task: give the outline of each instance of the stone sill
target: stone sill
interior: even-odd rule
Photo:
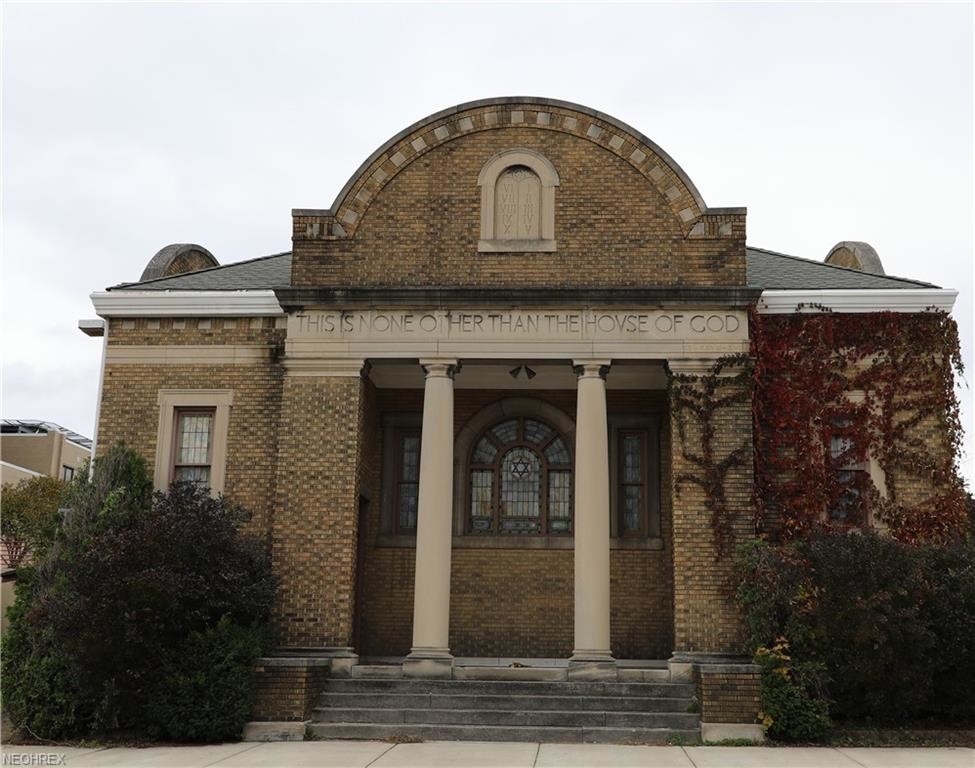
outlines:
[[[555,549],[574,550],[574,539],[570,536],[553,535],[549,536],[485,535],[453,536],[452,547],[458,549]],[[660,551],[664,549],[663,538],[612,538],[610,542],[610,550],[637,550]],[[380,535],[376,541],[376,546],[382,548],[416,548],[415,536],[401,535]]]
[[[481,239],[478,243],[478,252],[483,253],[515,252],[524,253],[557,252],[557,241],[553,239],[549,240],[501,240],[497,239],[489,240]]]

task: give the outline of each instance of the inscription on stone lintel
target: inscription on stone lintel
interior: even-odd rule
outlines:
[[[369,336],[387,337],[492,338],[568,338],[591,339],[610,337],[659,339],[718,338],[731,340],[747,338],[747,322],[743,312],[695,311],[679,312],[653,311],[649,312],[584,310],[574,311],[519,310],[513,311],[392,311],[371,310],[367,311],[327,311],[302,313],[297,316],[297,335],[305,336],[343,338]]]

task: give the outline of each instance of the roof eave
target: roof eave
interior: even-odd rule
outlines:
[[[767,289],[763,291],[757,305],[760,314],[782,314],[798,312],[819,312],[825,310],[844,313],[866,313],[883,312],[916,313],[935,310],[950,312],[958,295],[958,290],[934,288],[892,288],[888,289],[819,289],[789,290]]]
[[[101,317],[181,317],[244,316],[284,316],[284,312],[271,289],[258,290],[208,290],[97,291],[89,295],[96,312]]]

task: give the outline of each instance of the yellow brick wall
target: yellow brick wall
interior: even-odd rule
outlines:
[[[511,126],[464,135],[429,150],[397,169],[390,161],[383,166],[393,176],[376,192],[356,223],[354,235],[339,240],[309,235],[309,231],[325,231],[319,216],[296,214],[293,231],[293,284],[297,286],[427,286],[438,285],[558,287],[562,286],[741,285],[745,283],[744,214],[726,216],[732,232],[723,237],[689,238],[671,203],[655,184],[617,152],[581,136],[550,129]],[[543,153],[557,168],[561,182],[555,193],[555,235],[558,245],[557,253],[479,253],[481,190],[476,181],[481,168],[497,152],[521,146]]]
[[[701,470],[685,458],[683,447],[700,456],[701,434],[700,422],[691,417],[686,420],[686,446],[682,443],[671,413],[672,449],[671,491],[673,495],[674,607],[675,651],[737,653],[742,650],[743,627],[733,594],[733,562],[734,542],[754,537],[752,461],[750,454],[745,461],[745,465],[731,470],[725,481],[725,496],[733,523],[733,541],[726,554],[719,558],[715,534],[705,493],[700,486],[689,482],[681,483],[678,491],[675,480],[685,473],[701,476]],[[751,446],[752,412],[750,399],[718,409],[713,420],[715,439],[714,459],[720,461],[745,441]],[[730,388],[725,388],[724,394],[730,394]]]
[[[124,442],[145,456],[151,477],[155,461],[159,414],[157,398],[159,389],[233,389],[234,397],[228,429],[228,452],[225,495],[253,513],[246,531],[266,538],[270,532],[276,478],[275,474],[283,369],[274,359],[283,344],[284,331],[274,328],[274,318],[258,318],[260,328],[251,328],[250,318],[237,319],[234,328],[223,328],[224,320],[214,319],[211,324],[218,327],[205,331],[197,329],[197,319],[186,319],[184,330],[173,330],[172,319],[163,318],[158,329],[147,329],[147,319],[129,320],[136,328],[124,329],[122,321],[112,320],[109,335],[109,346],[175,344],[266,344],[271,352],[268,362],[258,365],[151,365],[111,364],[106,366],[99,424],[98,451],[103,454],[114,442]]]
[[[275,613],[282,633],[281,645],[300,648],[352,645],[359,505],[358,470],[363,433],[365,384],[360,378],[346,377],[288,376],[284,380],[277,468],[277,490],[271,554],[279,584]]]

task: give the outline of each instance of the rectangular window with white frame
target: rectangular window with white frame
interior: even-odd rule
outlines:
[[[213,497],[223,493],[225,487],[230,413],[233,401],[233,390],[187,390],[160,390],[158,394],[159,420],[155,461],[154,488],[165,491],[172,482],[190,482],[209,490]]]

